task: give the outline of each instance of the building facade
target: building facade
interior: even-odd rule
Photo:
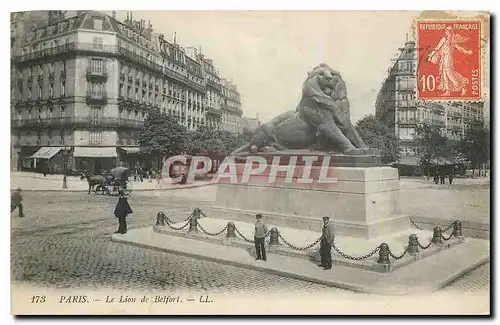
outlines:
[[[416,79],[415,41],[407,41],[404,47],[400,49],[400,54],[394,64],[389,68],[387,77],[384,81],[376,101],[376,116],[386,124],[391,132],[400,140],[400,152],[403,160],[416,162],[418,143],[415,138],[415,131],[417,126],[423,124],[439,127],[441,135],[453,140],[459,140],[463,137],[468,123],[474,120],[483,120],[483,108],[482,103],[446,102],[441,103],[417,101],[415,97]]]
[[[177,44],[166,41],[162,35],[154,33],[151,24],[143,20],[133,20],[131,13],[124,22],[99,12],[85,11],[68,18],[52,13],[33,30],[11,31],[13,41],[11,91],[13,169],[35,168],[48,164],[53,172],[83,168],[97,173],[105,169],[114,168],[120,160],[127,165],[140,164],[157,164],[140,156],[137,140],[137,135],[148,112],[152,110],[159,110],[166,113],[191,130],[203,125],[220,128],[222,118],[222,83],[211,60],[198,53],[194,56],[188,55],[185,49]],[[19,29],[21,17],[15,17],[14,23]]]
[[[237,90],[237,86],[233,83],[225,79],[222,79],[222,93],[221,110],[222,112],[220,128],[225,131],[233,133],[241,133],[243,130],[243,123],[242,116],[243,112],[241,108],[241,95]]]

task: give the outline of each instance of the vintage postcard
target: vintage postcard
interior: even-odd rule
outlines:
[[[53,10],[11,12],[10,156],[11,234],[11,312],[15,315],[156,315],[231,314],[414,315],[490,314],[490,14],[485,12],[446,11],[139,11]]]

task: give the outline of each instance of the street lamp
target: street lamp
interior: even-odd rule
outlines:
[[[63,150],[63,170],[64,174],[63,179],[63,184],[62,188],[65,189],[67,189],[67,158],[68,154],[66,150]]]

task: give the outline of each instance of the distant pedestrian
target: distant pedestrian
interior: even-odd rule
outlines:
[[[320,267],[323,267],[324,271],[332,268],[332,264],[331,247],[334,242],[334,229],[332,224],[330,223],[329,218],[325,216],[323,219],[324,225],[323,225],[321,241],[320,246],[321,264],[317,265]]]
[[[448,176],[450,186],[452,184],[453,178],[454,177],[453,173],[450,173]]]
[[[118,218],[119,226],[118,230],[115,233],[125,234],[127,232],[127,228],[126,217],[133,212],[128,202],[126,197],[124,195],[123,191],[120,191],[119,194],[120,195],[114,212],[115,216]]]
[[[261,214],[257,214],[256,217],[255,230],[254,237],[256,252],[256,256],[257,254],[256,260],[261,260],[265,261],[267,260],[265,248],[265,240],[268,230],[266,226],[263,222]]]
[[[21,188],[17,188],[15,192],[11,195],[11,214],[17,207],[19,210],[19,216],[20,218],[25,217],[24,213],[23,212],[22,198],[21,193]]]

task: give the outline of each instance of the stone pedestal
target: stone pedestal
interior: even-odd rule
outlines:
[[[389,235],[408,230],[410,226],[409,218],[399,214],[399,182],[397,169],[390,167],[381,167],[376,161],[374,167],[345,167],[346,158],[332,157],[329,164],[324,167],[316,165],[311,167],[309,178],[305,166],[290,168],[288,175],[285,171],[277,172],[275,178],[271,177],[273,169],[280,167],[284,170],[286,165],[268,165],[265,171],[245,179],[243,176],[246,164],[238,163],[232,173],[232,177],[221,177],[217,185],[216,202],[208,209],[218,218],[248,222],[254,222],[256,213],[262,213],[265,217],[266,222],[285,227],[309,230],[322,229],[322,216],[329,216],[333,222],[336,230],[336,235],[370,239],[376,237]],[[335,166],[335,162],[341,160],[341,166]],[[347,158],[356,160],[355,155]],[[361,157],[365,161],[370,161],[365,157]],[[309,183],[303,179],[310,179]]]

